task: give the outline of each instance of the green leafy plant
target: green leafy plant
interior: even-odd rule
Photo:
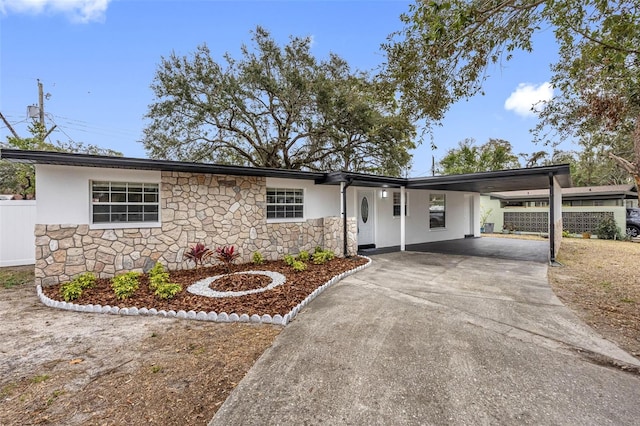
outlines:
[[[63,284],[60,288],[60,294],[63,299],[68,302],[74,300],[78,299],[82,294],[83,290],[78,283],[72,281]]]
[[[252,260],[253,264],[258,265],[262,265],[265,261],[264,257],[259,251],[255,251],[252,256]]]
[[[307,265],[303,262],[298,260],[296,260],[292,263],[291,267],[297,272],[301,272],[307,269]]]
[[[613,217],[608,216],[601,220],[597,226],[595,230],[596,234],[599,239],[621,239],[621,230],[617,225]]]
[[[77,276],[72,282],[76,282],[80,287],[82,290],[93,287],[96,281],[96,277],[93,273],[89,272]]]
[[[225,246],[216,248],[216,256],[218,260],[222,262],[226,266],[227,272],[231,272],[231,267],[233,263],[240,255],[235,249],[234,246]]]
[[[289,266],[293,266],[293,264],[295,261],[295,257],[291,255],[288,254],[284,256],[283,261]]]
[[[71,281],[63,284],[60,288],[60,293],[63,299],[68,302],[69,301],[78,299],[82,294],[83,290],[91,287],[95,284],[96,278],[94,274],[88,272],[78,276]]]
[[[129,272],[115,276],[111,281],[111,285],[118,299],[125,299],[131,297],[139,287],[139,279],[141,274],[138,272]]]
[[[314,250],[314,253],[322,252],[323,251],[322,247],[318,246],[316,246]]]
[[[201,267],[208,259],[214,255],[214,252],[208,248],[202,243],[198,243],[193,246],[184,254],[184,258],[194,262],[196,268]]]
[[[563,230],[562,232],[562,236],[563,238],[567,238],[571,237],[571,232],[568,230]]]
[[[158,284],[155,290],[154,294],[161,299],[172,299],[177,294],[182,291],[182,287],[179,284],[167,282],[162,283]]]
[[[149,288],[154,291],[156,290],[159,285],[169,282],[169,273],[165,271],[164,266],[159,262],[157,262],[152,269],[148,270],[149,284]]]
[[[318,252],[314,253],[313,258],[313,260],[312,258],[314,264],[323,264],[335,258],[335,254],[330,250],[325,250]]]
[[[309,261],[310,257],[310,255],[308,251],[302,250],[304,251],[300,251],[298,258],[299,260],[305,262]]]

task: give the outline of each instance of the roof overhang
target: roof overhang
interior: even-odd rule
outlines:
[[[183,172],[212,174],[269,177],[317,180],[324,177],[325,173],[312,172],[282,169],[249,167],[213,164],[176,161],[134,158],[58,152],[44,151],[30,151],[10,149],[0,149],[0,158],[14,162],[37,164],[45,164],[84,167],[117,168],[128,169]]]
[[[228,175],[268,177],[313,180],[319,184],[338,184],[342,182],[355,186],[397,188],[404,186],[408,189],[439,190],[486,193],[549,188],[550,176],[556,177],[561,187],[571,187],[569,164],[562,165],[476,173],[415,178],[403,178],[348,172],[332,172],[328,173],[268,168],[249,167],[189,162],[121,157],[45,151],[30,151],[2,148],[0,152],[0,158],[14,162],[71,166],[166,171]]]
[[[556,177],[561,187],[571,187],[570,168],[568,164],[559,165],[508,170],[475,173],[469,174],[439,176],[408,179],[407,188],[478,192],[482,193],[549,188],[549,176]]]

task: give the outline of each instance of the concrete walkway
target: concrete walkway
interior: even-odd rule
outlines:
[[[239,384],[212,420],[211,425],[322,424],[394,424],[474,424],[633,425],[640,419],[640,376],[595,363],[578,350],[600,354],[605,358],[638,365],[638,360],[598,336],[571,313],[552,293],[546,281],[546,265],[542,263],[467,256],[404,252],[378,255],[370,268],[342,281],[314,300],[280,335]]]

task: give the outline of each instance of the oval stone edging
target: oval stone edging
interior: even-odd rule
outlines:
[[[254,289],[242,291],[218,291],[212,290],[209,286],[215,281],[221,278],[229,275],[230,274],[218,275],[203,279],[187,287],[187,292],[197,295],[214,298],[231,297],[238,297],[263,292],[272,289],[285,283],[287,278],[281,273],[270,271],[251,271],[246,271],[233,273],[232,275],[248,274],[255,275],[263,275],[271,278],[271,282],[266,286]]]
[[[267,314],[262,315],[254,314],[250,316],[247,314],[227,313],[184,311],[159,311],[154,308],[141,308],[133,307],[121,308],[117,306],[105,306],[89,304],[84,305],[54,300],[46,296],[42,290],[41,285],[37,285],[36,290],[40,301],[46,306],[59,309],[82,312],[101,313],[132,316],[142,315],[177,318],[194,320],[218,322],[248,322],[281,325],[285,326],[294,319],[300,310],[326,289],[344,278],[370,266],[372,259],[365,256],[360,256],[368,260],[365,264],[332,277],[329,281],[318,287],[288,313],[282,316],[278,314],[271,316]],[[255,271],[260,274],[266,271]]]

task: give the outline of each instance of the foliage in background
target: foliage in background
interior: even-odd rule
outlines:
[[[456,174],[473,173],[517,168],[521,167],[517,155],[513,154],[511,144],[507,141],[496,139],[491,139],[487,142],[479,146],[475,146],[475,140],[471,138],[467,138],[459,143],[457,148],[449,149],[446,155],[439,163],[439,172],[445,175]]]
[[[408,116],[399,111],[392,86],[374,80],[365,73],[351,70],[346,61],[333,54],[326,60],[317,60],[311,53],[311,38],[291,37],[288,44],[279,47],[267,30],[257,26],[252,35],[252,46],[241,46],[241,58],[234,58],[228,53],[223,55],[224,61],[216,62],[206,44],[199,46],[192,55],[181,57],[175,54],[161,59],[152,86],[155,96],[146,116],[151,121],[144,131],[144,145],[150,157],[291,169],[364,171],[398,176],[409,164],[411,157],[408,150],[414,147],[415,129]]]
[[[208,248],[202,243],[197,243],[188,249],[184,254],[184,259],[194,262],[195,268],[202,267],[205,262],[214,255],[214,252]]]
[[[608,216],[601,220],[595,230],[596,234],[599,239],[622,239],[621,229],[618,227],[614,218]]]
[[[58,141],[54,143],[45,141],[46,129],[38,122],[34,120],[28,129],[32,136],[28,138],[22,138],[8,137],[5,147],[14,149],[54,151],[116,156],[122,156],[122,153],[113,150],[100,148],[94,145],[71,142],[62,142]],[[34,166],[29,164],[14,163],[0,159],[0,193],[9,194],[19,194],[25,199],[35,197],[35,170]]]
[[[596,147],[604,149],[609,157],[632,176],[640,188],[640,21],[640,0],[577,0],[501,1],[479,0],[416,1],[401,18],[405,28],[392,35],[384,47],[388,60],[384,75],[398,88],[403,109],[414,117],[425,120],[427,126],[439,123],[453,103],[481,93],[490,65],[500,65],[512,59],[514,51],[532,52],[532,38],[538,32],[552,27],[559,46],[559,59],[552,67],[552,84],[559,95],[544,105],[537,106],[541,120],[535,132],[536,140],[551,143],[570,137],[577,137],[579,142],[588,148],[595,138]],[[620,139],[632,139],[633,152],[617,151]]]

